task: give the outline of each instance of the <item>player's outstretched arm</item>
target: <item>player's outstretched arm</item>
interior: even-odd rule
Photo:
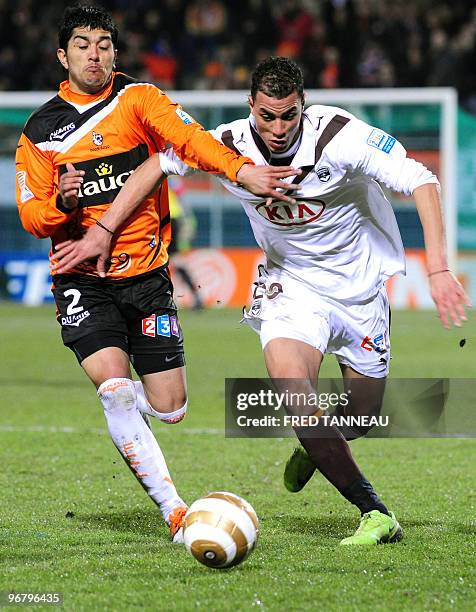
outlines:
[[[164,178],[160,163],[158,154],[155,154],[138,167],[127,180],[112,204],[97,224],[90,227],[84,237],[77,241],[66,241],[56,246],[55,252],[52,256],[53,272],[59,274],[66,272],[82,262],[90,259],[97,258],[97,271],[100,277],[105,277],[107,272],[107,261],[109,257],[114,234],[117,230],[132,214],[141,203],[152,193],[156,190]]]
[[[416,188],[413,193],[423,229],[431,294],[436,306],[440,320],[445,328],[450,328],[450,321],[456,326],[460,326],[462,322],[466,320],[465,307],[470,306],[470,300],[462,286],[449,269],[446,251],[445,233],[439,194],[436,184],[425,184]]]

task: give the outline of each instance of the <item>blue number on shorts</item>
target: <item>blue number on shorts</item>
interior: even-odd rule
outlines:
[[[163,336],[170,337],[171,333],[170,322],[169,315],[161,315],[157,317],[157,335]]]

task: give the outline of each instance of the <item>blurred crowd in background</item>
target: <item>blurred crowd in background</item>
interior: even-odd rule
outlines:
[[[256,62],[270,55],[283,55],[294,58],[304,69],[306,88],[398,87],[453,86],[457,88],[461,105],[476,115],[476,6],[474,0],[308,0],[148,0],[104,0],[98,3],[112,12],[120,31],[118,68],[138,78],[154,82],[165,89],[248,89],[250,74]],[[56,60],[57,24],[67,1],[49,0],[47,4],[41,0],[0,0],[0,90],[54,90],[64,75]]]

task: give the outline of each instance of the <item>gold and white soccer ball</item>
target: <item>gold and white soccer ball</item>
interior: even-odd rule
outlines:
[[[230,492],[213,492],[193,502],[184,518],[183,536],[186,548],[198,561],[209,567],[219,569],[227,568],[241,563],[255,547],[259,532],[259,520],[253,508],[246,500]]]

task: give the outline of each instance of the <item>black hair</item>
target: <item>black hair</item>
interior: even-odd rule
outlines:
[[[269,57],[258,64],[253,72],[251,79],[251,96],[254,101],[259,90],[268,96],[280,99],[284,98],[296,91],[302,98],[304,89],[303,75],[301,70],[297,64],[291,59],[284,57]]]
[[[100,29],[110,32],[113,45],[116,48],[118,37],[118,30],[110,14],[106,12],[103,8],[89,5],[76,4],[76,5],[67,7],[64,12],[58,28],[58,36],[59,48],[66,50],[74,28],[83,27],[92,29]]]

